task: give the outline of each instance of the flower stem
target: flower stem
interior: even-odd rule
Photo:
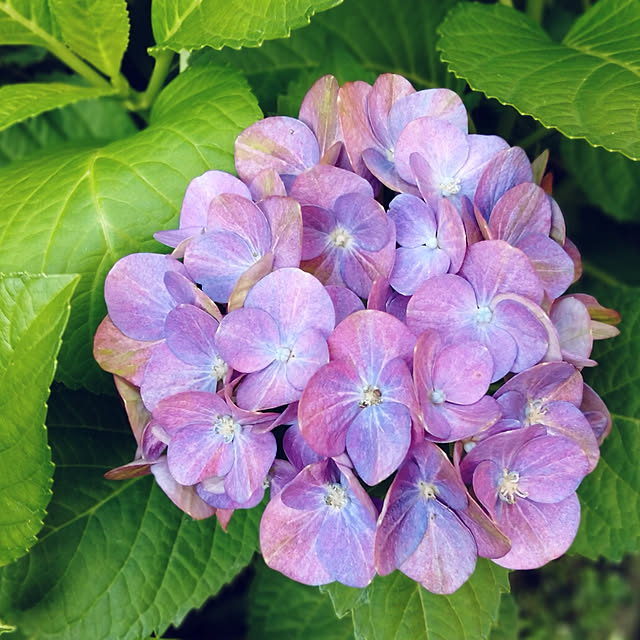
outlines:
[[[545,0],[528,0],[526,6],[526,14],[533,20],[538,24],[541,24],[544,12]]]
[[[174,55],[173,51],[165,50],[157,56],[154,68],[146,90],[133,102],[129,106],[132,110],[141,111],[150,108],[161,89],[168,74]]]

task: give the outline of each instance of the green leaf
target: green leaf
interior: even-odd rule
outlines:
[[[84,100],[96,98],[115,93],[114,89],[78,86],[55,82],[57,83],[26,83],[0,87],[0,130],[44,112]]]
[[[489,640],[518,640],[519,634],[519,630],[518,607],[515,599],[511,593],[503,593],[501,597],[499,613],[498,618],[493,627],[489,636]]]
[[[640,222],[640,162],[631,160],[619,154],[592,147],[584,141],[563,139],[561,143],[562,153],[565,164],[575,180],[591,201],[611,216],[622,222]]]
[[[53,471],[45,426],[46,402],[56,366],[56,358],[69,314],[69,302],[79,278],[72,276],[49,276],[20,274],[0,275],[0,386],[2,393],[0,404],[0,522],[0,567],[23,555],[34,544],[51,497],[51,479]]]
[[[589,290],[603,305],[614,308],[621,313],[620,336],[596,343],[593,357],[600,363],[595,369],[584,373],[586,382],[602,397],[613,417],[612,431],[601,447],[601,456],[597,467],[582,483],[578,492],[582,506],[581,525],[571,550],[593,559],[603,556],[614,561],[620,561],[625,553],[637,553],[640,549],[640,406],[640,396],[637,392],[640,376],[640,289],[601,281]]]
[[[154,0],[152,7],[152,26],[156,44],[151,50],[155,52],[168,49],[175,51],[200,49],[206,46],[218,49],[227,46],[235,48],[259,46],[265,40],[289,37],[291,30],[307,25],[314,14],[339,4],[343,0],[281,0],[276,3],[266,0],[250,3],[240,0]]]
[[[100,98],[93,100],[87,100],[45,113],[0,132],[0,167],[37,151],[40,152],[56,146],[57,150],[70,143],[83,143],[93,147],[99,144],[105,144],[119,138],[123,138],[134,134],[137,130],[130,116],[119,101],[111,98]]]
[[[59,29],[51,13],[48,2],[40,0],[6,0],[0,2],[0,44],[30,44],[44,46],[49,42],[56,39],[59,35]]]
[[[353,626],[350,618],[336,619],[330,599],[316,587],[300,584],[270,569],[260,561],[257,565],[256,574],[252,582],[248,598],[250,605],[248,610],[249,640],[331,640],[351,640],[353,636]]]
[[[487,560],[479,559],[473,576],[455,593],[447,596],[434,595],[403,574],[397,571],[386,577],[378,577],[365,589],[366,595],[354,605],[352,612],[356,638],[370,640],[394,638],[428,638],[432,640],[481,640],[488,637],[492,626],[497,619],[500,605],[501,593],[509,591],[508,571]],[[332,584],[325,587],[329,593],[337,589],[336,597],[332,598],[335,603],[344,587]],[[342,611],[342,606],[335,610]]]
[[[54,494],[40,539],[29,555],[0,571],[0,609],[8,622],[17,626],[24,635],[42,640],[135,640],[155,632],[161,634],[169,624],[179,624],[189,610],[200,606],[248,564],[257,546],[260,509],[235,512],[226,534],[213,518],[196,522],[177,508],[149,476],[122,482],[106,481],[101,475],[111,467],[126,462],[132,455],[136,446],[119,405],[83,392],[52,393],[48,421],[55,465]]]
[[[60,27],[62,38],[72,50],[111,78],[116,77],[120,70],[120,64],[128,43],[129,23],[126,0],[49,0],[50,6]]]
[[[637,106],[640,102],[640,4],[635,0],[601,0],[578,19],[561,44],[555,44],[539,26],[523,14],[511,8],[500,5],[460,4],[450,12],[440,28],[441,38],[438,45],[442,52],[442,58],[456,75],[466,79],[471,87],[514,107],[522,114],[531,115],[547,127],[554,127],[570,138],[586,138],[590,144],[623,153],[633,159],[640,159],[640,123],[637,116]]]
[[[151,237],[154,231],[175,226],[185,189],[191,179],[209,169],[233,171],[233,144],[237,134],[261,115],[243,79],[232,70],[207,68],[188,69],[170,83],[158,98],[151,113],[150,127],[131,137],[91,150],[65,149],[11,164],[0,172],[0,270],[26,269],[48,273],[80,273],[83,277],[78,287],[60,359],[59,378],[69,386],[83,385],[96,390],[103,389],[108,377],[100,372],[92,357],[93,332],[105,313],[102,285],[107,272],[118,258],[131,252],[162,251],[162,247]]]

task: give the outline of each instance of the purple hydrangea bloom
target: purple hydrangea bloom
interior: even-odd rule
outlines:
[[[375,485],[395,471],[406,455],[411,441],[412,419],[417,409],[409,365],[415,340],[404,325],[391,315],[379,311],[365,310],[348,316],[329,337],[331,362],[323,367],[309,380],[300,400],[298,415],[303,436],[315,451],[325,456],[337,456],[346,450],[358,474],[367,484]]]
[[[275,407],[298,400],[309,379],[328,359],[327,337],[334,327],[335,313],[331,298],[319,281],[312,276],[297,269],[285,268],[271,273],[258,282],[247,295],[243,308],[233,311],[224,317],[217,334],[216,343],[223,360],[236,371],[247,374],[237,387],[237,401],[239,406],[248,409],[263,409]]]
[[[560,436],[548,436],[544,427],[528,427],[491,436],[477,445],[462,461],[460,469],[465,482],[472,482],[475,494],[501,529],[511,539],[512,549],[504,556],[494,560],[499,565],[512,569],[536,568],[563,554],[574,539],[580,521],[580,504],[575,492],[588,469],[587,458],[575,442]]]
[[[396,250],[394,267],[390,276],[390,284],[399,294],[412,295],[420,284],[430,277],[447,273],[457,273],[462,264],[466,249],[465,230],[460,216],[454,207],[444,198],[440,199],[435,210],[420,198],[407,194],[400,194],[391,201],[388,214],[395,224],[397,242],[400,246]]]
[[[407,324],[417,334],[429,328],[442,332],[446,339],[458,341],[472,339],[480,342],[488,348],[494,362],[492,381],[500,380],[508,371],[521,371],[539,362],[546,354],[549,342],[547,330],[539,319],[544,313],[538,305],[543,299],[543,290],[539,279],[528,258],[519,250],[500,240],[479,242],[469,247],[459,275],[447,274],[430,278],[419,287],[407,306]]]
[[[328,459],[307,466],[270,501],[262,517],[260,528],[260,542],[263,558],[268,566],[304,584],[317,585],[337,581],[349,586],[363,587],[370,583],[375,574],[373,544],[378,513],[369,497],[348,468],[339,465]]]
[[[491,397],[486,395],[493,373],[493,360],[488,349],[480,343],[473,341],[445,344],[439,333],[428,329],[418,337],[414,355],[414,377],[425,428],[429,437],[439,441],[453,441],[465,439],[487,429],[501,417],[499,404]]]

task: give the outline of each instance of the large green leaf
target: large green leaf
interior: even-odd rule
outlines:
[[[56,364],[56,358],[69,314],[69,303],[78,279],[74,276],[0,275],[0,431],[0,554],[0,566],[21,557],[35,542],[52,493],[50,489],[53,470],[45,426],[46,403]]]
[[[0,44],[31,44],[45,46],[59,35],[59,30],[49,7],[49,3],[41,0],[5,0],[0,2]]]
[[[499,614],[497,620],[492,628],[489,636],[489,640],[518,640],[519,634],[519,628],[518,607],[515,599],[511,593],[503,593],[500,602]]]
[[[584,141],[563,139],[561,143],[564,162],[575,180],[591,201],[611,216],[622,222],[640,222],[640,162],[631,160],[617,153],[612,153],[600,148],[594,148]]]
[[[132,252],[163,250],[152,238],[153,231],[177,225],[177,216],[187,183],[194,177],[211,168],[233,171],[233,143],[238,133],[261,115],[244,80],[231,69],[201,68],[188,70],[172,81],[155,102],[149,128],[129,138],[95,149],[81,151],[69,148],[12,164],[0,171],[0,269],[11,270],[25,269],[50,273],[81,273],[81,277],[60,359],[59,377],[70,386],[84,385],[99,390],[105,382],[92,358],[93,333],[105,312],[102,284],[107,271],[119,257]]]
[[[611,432],[601,448],[601,456],[597,467],[582,483],[578,492],[582,506],[581,526],[571,550],[593,559],[601,555],[617,562],[626,553],[640,551],[640,396],[637,391],[640,377],[640,289],[614,285],[600,281],[592,290],[602,304],[616,309],[622,314],[621,336],[596,344],[593,355],[600,365],[594,370],[585,373],[586,380],[602,397],[612,414],[613,424]]]
[[[62,38],[73,51],[112,78],[118,75],[121,61],[128,44],[129,23],[126,0],[49,0],[50,6],[60,27]]]
[[[634,159],[640,159],[640,123],[637,112],[640,96],[640,3],[635,0],[600,0],[575,23],[561,44],[554,43],[540,27],[522,13],[501,5],[460,4],[450,12],[440,28],[441,36],[439,43],[443,59],[457,76],[467,79],[471,87],[514,107],[523,114],[531,115],[548,127],[555,127],[570,138],[585,138],[593,145],[620,152]]]
[[[45,113],[0,132],[0,167],[37,151],[41,152],[54,146],[59,150],[63,145],[85,143],[91,147],[135,134],[137,130],[129,114],[122,106],[120,102],[112,98],[100,98],[92,100],[87,100]]]
[[[173,505],[150,476],[122,482],[106,481],[101,475],[111,467],[127,462],[136,446],[121,410],[113,402],[84,392],[52,393],[48,421],[55,465],[54,494],[40,539],[29,555],[0,571],[0,615],[25,636],[45,640],[136,640],[155,631],[161,634],[170,623],[178,624],[190,609],[198,607],[248,564],[258,544],[257,530],[261,510],[237,511],[233,516],[226,534],[213,518],[196,522]]]
[[[92,99],[115,93],[115,90],[107,88],[85,87],[57,82],[53,83],[28,83],[4,86],[0,88],[0,130],[44,112],[84,100]]]
[[[492,626],[497,619],[500,606],[501,594],[509,590],[508,571],[487,560],[479,559],[476,569],[472,577],[454,594],[446,596],[434,595],[403,574],[397,571],[387,577],[377,577],[365,590],[363,597],[351,601],[356,638],[364,640],[384,640],[406,638],[428,638],[432,640],[481,640],[488,637]],[[335,602],[340,602],[342,594],[346,588],[339,585],[327,585],[327,589]],[[335,610],[344,614],[344,607],[340,604]]]
[[[152,7],[152,25],[156,44],[153,51],[169,49],[175,51],[200,49],[206,46],[220,49],[226,45],[233,48],[258,46],[265,40],[288,37],[291,30],[307,25],[311,16],[339,4],[343,0],[280,0],[276,3],[269,0],[259,0],[249,3],[244,0],[154,0]]]
[[[317,588],[300,584],[266,567],[263,562],[258,562],[248,598],[250,605],[248,610],[249,640],[331,640],[350,640],[353,636],[353,626],[350,618],[337,619],[330,598]]]

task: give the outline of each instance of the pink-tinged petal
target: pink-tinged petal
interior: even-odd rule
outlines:
[[[473,490],[478,500],[485,508],[488,512],[491,518],[495,519],[496,515],[496,506],[499,501],[498,492],[498,486],[503,472],[498,463],[490,459],[482,459],[478,462],[471,463],[471,458],[468,456],[463,459],[463,467],[461,467],[463,474],[468,476],[468,480],[472,480]]]
[[[558,332],[561,347],[564,354],[570,354],[569,358],[565,357],[570,363],[576,357],[583,359],[589,358],[593,344],[593,340],[591,332],[591,321],[588,310],[581,301],[573,297],[568,296],[554,302],[550,312],[551,319]]]
[[[360,81],[346,83],[339,89],[338,100],[339,117],[346,150],[351,164],[355,172],[361,176],[366,176],[368,171],[362,159],[362,154],[366,149],[379,147],[380,143],[376,139],[371,128],[368,115],[367,100],[372,88],[368,83]]]
[[[486,165],[478,182],[473,201],[487,220],[499,199],[509,190],[516,185],[533,181],[532,167],[524,150],[518,147],[512,147],[498,152]]]
[[[498,153],[509,148],[508,142],[498,136],[492,135],[482,135],[472,134],[468,136],[468,157],[458,176],[461,182],[461,193],[472,199],[476,190],[479,179],[488,163]]]
[[[235,509],[216,509],[216,517],[222,529],[226,532],[229,523]]]
[[[373,190],[368,182],[359,176],[349,171],[328,165],[319,165],[301,174],[297,177],[290,190],[290,196],[298,201],[302,205],[313,205],[327,209],[332,210],[337,199],[343,195],[354,193],[373,198]]]
[[[180,485],[170,473],[166,459],[152,465],[151,470],[158,484],[175,505],[196,520],[203,519],[211,516],[216,513],[216,509],[210,506],[198,496],[193,486],[188,486]]]
[[[246,503],[257,490],[262,487],[267,477],[268,472],[275,458],[277,447],[275,438],[272,433],[254,433],[249,429],[244,429],[234,437],[233,445],[234,455],[233,465],[225,476],[224,487],[227,494],[232,500],[240,504]]]
[[[317,80],[306,94],[302,102],[299,113],[299,119],[307,125],[314,133],[319,144],[320,156],[324,156],[326,151],[342,138],[337,105],[339,85],[335,77],[331,75],[325,75]]]
[[[215,392],[217,387],[218,379],[213,367],[213,361],[208,364],[189,364],[180,359],[170,350],[166,344],[160,344],[148,362],[140,388],[143,400],[149,410],[153,410],[162,399],[180,393],[190,391],[202,391]],[[220,363],[222,372],[225,364]]]
[[[177,259],[183,257],[184,253],[184,249],[193,237],[198,235],[204,232],[205,224],[201,226],[193,227],[186,227],[182,229],[164,230],[158,231],[153,234],[154,239],[167,246],[175,249],[171,254]]]
[[[151,473],[151,468],[154,464],[154,460],[137,459],[108,471],[104,474],[104,478],[108,480],[126,480],[143,476]]]
[[[450,594],[457,590],[472,574],[476,566],[477,550],[475,541],[469,530],[450,509],[435,499],[427,502],[428,524],[424,537],[412,555],[399,566],[400,571],[419,583],[430,592],[438,594]]]
[[[478,556],[488,558],[499,558],[503,556],[510,550],[511,546],[509,538],[499,529],[497,525],[473,499],[469,497],[469,504],[467,509],[456,511],[458,517],[470,530],[476,543]]]
[[[303,584],[316,585],[332,582],[333,578],[318,559],[314,544],[319,524],[323,519],[322,512],[309,512],[290,508],[282,503],[282,491],[271,498],[263,514],[260,525],[260,544],[262,556],[267,566]]]
[[[400,176],[410,183],[416,183],[416,177],[410,159],[413,153],[421,157],[424,164],[424,171],[420,170],[420,189],[425,199],[431,200],[425,196],[425,190],[432,196],[442,196],[441,183],[446,179],[453,179],[466,162],[469,152],[468,136],[453,124],[431,117],[422,117],[411,121],[404,128],[397,139],[394,158],[396,168]]]
[[[575,244],[568,238],[566,238],[563,247],[572,260],[574,264],[574,283],[581,277],[583,270],[581,256],[579,251]]]
[[[364,371],[367,376],[376,377],[386,364],[397,357],[401,357],[411,367],[415,338],[406,326],[388,313],[369,309],[351,314],[335,329],[329,338],[329,349],[332,360],[343,360]]]
[[[274,256],[273,252],[269,251],[243,273],[236,282],[229,296],[227,307],[227,311],[230,312],[242,307],[249,291],[256,283],[266,275],[271,272],[274,266]]]
[[[476,435],[488,429],[499,420],[501,415],[500,407],[492,397],[484,396],[475,403],[467,405],[458,405],[447,402],[433,408],[440,411],[450,427],[450,432],[446,439],[448,441],[462,440]]]
[[[248,374],[240,383],[237,389],[237,403],[240,408],[254,411],[273,408],[297,401],[300,397],[301,392],[287,381],[285,362],[275,360],[267,367],[257,372]]]
[[[248,500],[240,503],[232,499],[227,493],[224,487],[227,476],[223,478],[219,477],[212,477],[205,479],[195,487],[198,495],[208,504],[218,510],[217,515],[221,510],[248,509],[254,507],[262,501],[265,489],[262,484],[252,493]]]
[[[128,337],[138,340],[154,341],[164,337],[164,323],[167,314],[176,304],[164,284],[164,276],[167,271],[175,271],[186,275],[183,265],[169,256],[146,253],[136,253],[121,258],[112,268],[106,277],[104,293],[109,315],[114,325]]]
[[[390,189],[401,193],[410,194],[417,196],[421,195],[418,189],[414,184],[403,179],[397,172],[394,162],[386,155],[381,152],[377,149],[367,149],[362,153],[362,158],[367,168],[376,178]]]
[[[295,268],[283,268],[267,275],[252,288],[245,301],[245,308],[260,308],[271,316],[279,327],[281,338],[285,343],[295,339],[308,329],[317,329],[326,336],[333,330],[335,319],[333,304],[328,294],[320,282],[311,275]]]
[[[420,334],[417,339],[414,351],[413,369],[415,382],[421,403],[428,400],[427,394],[434,389],[432,373],[435,359],[443,344],[442,334],[437,331],[427,329]]]
[[[94,337],[93,354],[100,367],[106,371],[117,375],[125,379],[134,385],[140,386],[147,363],[156,347],[161,344],[161,340],[149,341],[136,340],[128,337],[118,329],[107,315],[99,325]]]
[[[482,217],[477,207],[472,204],[468,197],[463,195],[460,202],[460,211],[463,224],[465,231],[468,247],[485,239],[491,239],[486,235],[485,230],[487,228],[486,221]]]
[[[329,353],[326,338],[322,333],[315,329],[310,329],[301,334],[296,340],[291,349],[291,354],[289,358],[286,362],[286,373],[287,379],[290,384],[301,392],[313,374],[323,365],[329,361]]]
[[[396,240],[402,247],[418,247],[425,244],[428,240],[436,236],[437,227],[435,214],[429,205],[420,198],[406,193],[402,193],[393,198],[389,206],[388,214],[395,224],[396,230]]]
[[[551,209],[548,197],[542,189],[531,181],[513,187],[500,198],[491,212],[489,220],[489,227],[494,238],[501,239],[514,246],[522,239],[530,234],[535,233],[548,237],[551,225]]]
[[[136,440],[138,447],[142,448],[142,441],[143,433],[145,428],[151,420],[151,413],[142,401],[141,395],[138,387],[130,383],[121,377],[114,375],[114,383],[124,405],[132,432]]]
[[[493,374],[493,361],[489,350],[479,342],[459,343],[444,346],[436,355],[432,368],[432,380],[433,388],[442,391],[447,402],[466,405],[475,403],[482,398],[487,391]]]
[[[416,93],[410,82],[400,75],[386,73],[378,77],[367,97],[367,111],[372,131],[381,145],[386,149],[393,150],[394,143],[397,136],[390,131],[390,113],[395,103],[404,97]],[[404,110],[395,118],[401,121]],[[413,117],[409,117],[402,125],[398,131]],[[422,112],[418,115],[427,115]]]
[[[468,115],[461,99],[454,91],[439,88],[419,91],[398,99],[392,106],[389,115],[389,127],[391,138],[394,142],[397,141],[403,129],[411,122],[423,116],[430,116],[449,123],[455,126],[466,134],[468,129]]]
[[[249,185],[249,189],[251,193],[251,197],[256,203],[270,196],[287,196],[286,188],[279,175],[275,169],[271,168],[267,168],[259,172],[253,179]]]
[[[398,292],[404,295],[412,295],[419,285],[431,277],[448,273],[451,264],[449,256],[442,250],[437,247],[433,249],[423,246],[418,247],[400,247],[396,249],[396,257],[393,270],[390,279],[391,286]]]
[[[513,505],[501,501],[497,522],[500,527],[511,540],[512,548],[505,556],[494,560],[498,565],[511,569],[533,569],[541,566],[565,553],[575,538],[580,520],[580,504],[576,495],[572,494],[561,502],[552,504],[542,504],[524,499],[517,499]]]
[[[288,428],[283,437],[283,448],[287,457],[298,471],[306,466],[322,460],[322,456],[316,453],[307,443],[304,439],[296,422]]]
[[[163,454],[170,439],[170,437],[160,424],[152,420],[146,426],[142,434],[141,448],[143,457],[148,460],[157,460]]]
[[[510,371],[519,372],[529,368],[541,361],[547,351],[548,343],[547,331],[540,321],[523,305],[517,301],[503,298],[493,309],[493,319],[496,326],[508,332],[517,344],[517,354]]]
[[[593,321],[610,325],[617,325],[621,319],[620,313],[613,309],[607,308],[600,304],[595,297],[587,294],[572,294],[572,297],[578,299],[587,307],[590,316]]]
[[[493,240],[476,243],[468,248],[460,274],[469,281],[476,293],[479,306],[488,305],[495,296],[502,293],[513,293],[527,297],[538,304],[542,302],[544,293],[542,285],[532,264],[524,253],[501,240]]]
[[[209,362],[217,352],[214,337],[218,327],[218,321],[205,312],[191,305],[179,305],[168,314],[166,322],[167,345],[176,356],[185,362],[191,364],[199,364]]]
[[[610,432],[612,424],[611,416],[605,404],[595,391],[584,383],[583,399],[580,408],[583,413],[590,424],[599,445],[601,445]]]
[[[301,257],[305,260],[309,260],[318,257],[330,247],[330,240],[329,235],[336,228],[337,224],[335,216],[333,212],[323,208],[312,205],[306,205],[302,207],[303,226],[302,247]]]
[[[423,415],[424,427],[427,433],[427,437],[439,441],[444,442],[454,440],[450,438],[451,432],[451,426],[447,418],[440,409],[440,407],[434,405],[427,399],[421,403],[421,407]],[[427,396],[426,392],[424,395]]]
[[[273,196],[265,199],[258,204],[264,214],[271,228],[271,249],[274,254],[274,268],[293,267],[298,267],[301,259],[302,239],[302,218],[300,206],[293,198]]]
[[[364,309],[363,301],[352,291],[344,286],[332,285],[327,285],[325,288],[333,303],[336,316],[336,325],[350,314]]]
[[[244,183],[236,177],[223,171],[212,170],[205,173],[191,181],[186,190],[182,205],[180,216],[180,228],[197,227],[203,228],[207,226],[209,207],[212,200],[217,196],[223,194],[234,194],[251,200],[250,191]]]
[[[374,198],[355,193],[343,195],[336,199],[333,211],[336,217],[337,224],[345,229],[353,239],[353,243],[359,248],[370,251],[379,251],[390,241],[392,230],[392,225],[387,217],[384,209]]]
[[[346,449],[358,474],[368,485],[373,486],[385,479],[398,468],[406,456],[411,440],[411,415],[406,405],[395,402],[388,402],[383,399],[382,404],[366,407],[357,415],[348,428],[346,439]]]
[[[347,362],[330,362],[315,373],[306,386],[301,396],[298,412],[300,430],[306,442],[319,454],[329,456],[337,456],[345,450],[347,429],[360,410],[361,388],[362,383],[356,369]]]
[[[236,370],[246,373],[255,372],[265,368],[275,359],[277,350],[280,345],[280,334],[277,324],[268,313],[258,308],[251,308],[247,307],[233,311],[223,318],[216,336],[216,344],[223,360]]]
[[[203,428],[211,427],[219,415],[230,415],[230,409],[222,398],[215,393],[194,391],[195,392],[185,392],[173,395],[162,400],[153,410],[153,417],[165,430],[172,437],[177,431],[186,427]]]
[[[300,268],[312,275],[325,285],[346,286],[341,273],[341,262],[338,255],[338,250],[327,247],[321,254],[314,258],[309,260],[302,260]]]
[[[520,477],[517,488],[527,495],[528,499],[538,503],[557,503],[574,493],[587,472],[588,462],[584,453],[576,442],[562,437],[545,436],[534,439],[528,442],[518,451],[517,460],[510,471],[517,471]]]
[[[341,272],[345,285],[363,298],[367,298],[370,292],[372,284],[377,278],[390,276],[395,256],[395,230],[391,223],[387,230],[390,234],[388,243],[379,251],[371,251],[360,249],[345,252],[342,259]]]
[[[560,246],[564,246],[567,240],[566,235],[566,228],[564,218],[560,208],[556,201],[550,196],[548,196],[551,204],[551,212],[552,216],[551,225],[551,229],[549,233],[550,237],[557,242]]]
[[[177,304],[189,304],[197,307],[205,311],[219,322],[222,318],[222,314],[217,306],[193,281],[179,273],[174,271],[170,271],[165,274],[164,281],[166,288],[175,300]]]
[[[196,282],[202,284],[204,292],[217,302],[227,302],[240,276],[252,266],[261,258],[262,254],[250,246],[245,239],[234,233],[223,231],[212,231],[200,236],[189,244],[185,252],[184,263],[190,274]]]
[[[525,253],[533,265],[542,283],[547,294],[552,298],[556,298],[564,293],[574,280],[575,267],[570,257],[562,247],[549,237],[537,233],[526,236],[518,242],[517,247]]]
[[[269,486],[271,495],[275,497],[298,473],[298,469],[288,461],[276,459],[273,463],[269,472],[268,477]]]
[[[235,164],[239,177],[246,183],[250,183],[263,169],[272,168],[276,170],[288,188],[296,175],[318,163],[320,156],[317,140],[309,127],[298,119],[278,115],[260,120],[246,129],[235,140]]]
[[[437,222],[438,226],[437,235],[438,247],[446,253],[450,260],[449,273],[457,273],[462,265],[467,246],[465,229],[459,213],[450,201],[445,198],[440,198],[436,212]]]

